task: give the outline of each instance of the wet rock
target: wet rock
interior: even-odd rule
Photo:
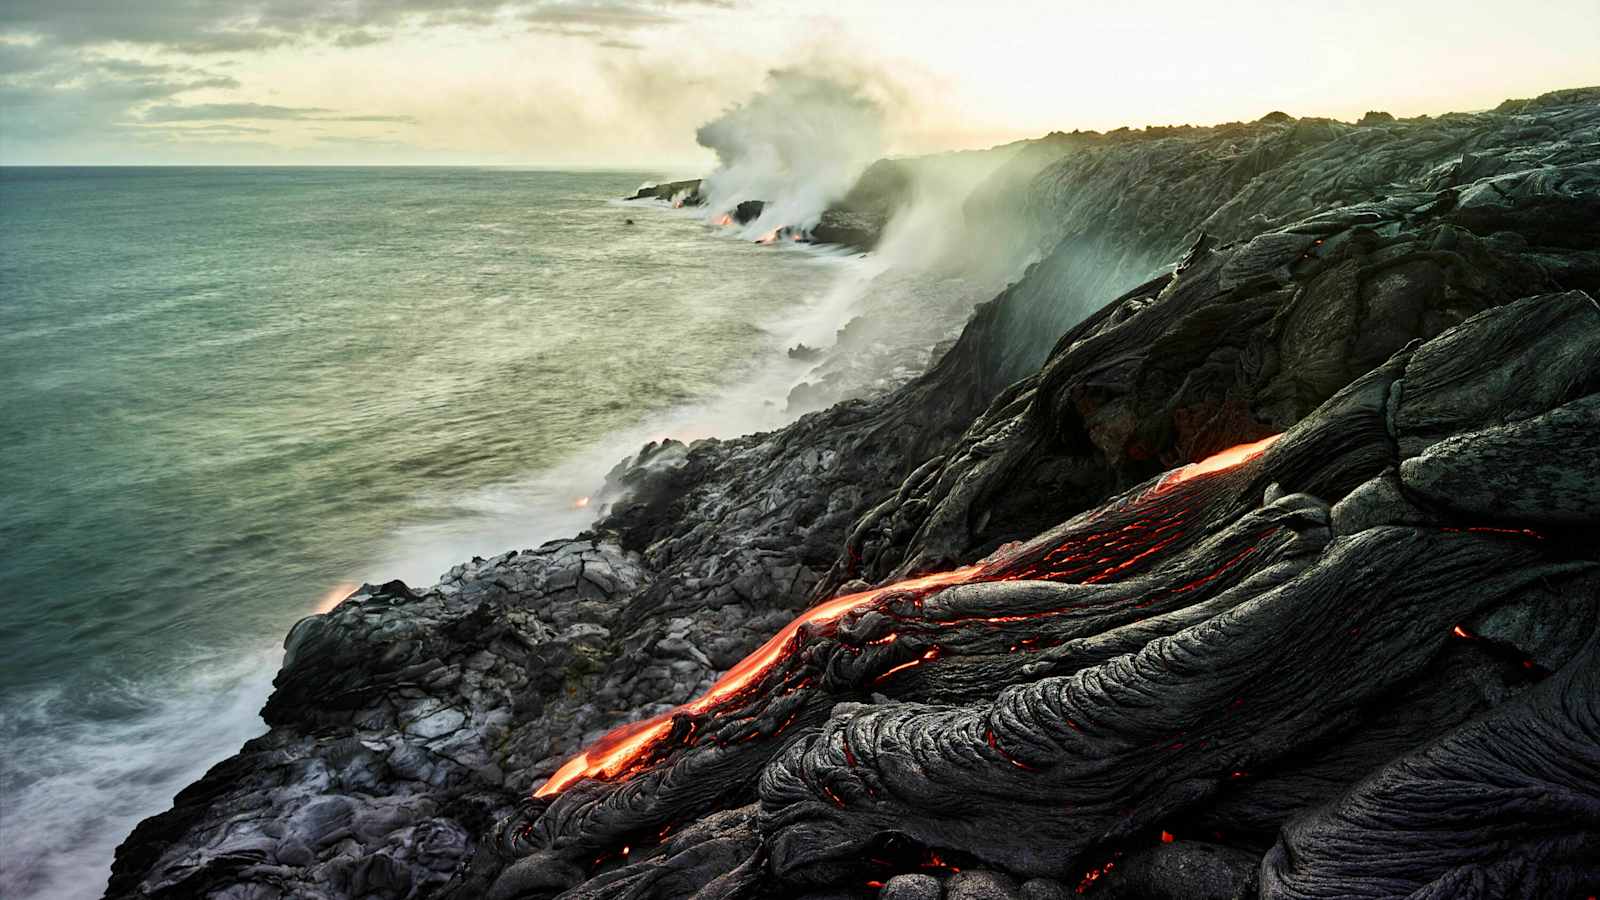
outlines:
[[[684,205],[699,205],[700,199],[699,195],[700,179],[690,179],[640,187],[641,188],[632,195],[623,199],[628,200],[654,199],[670,201],[681,196],[688,198]]]
[[[819,222],[809,232],[811,239],[817,243],[835,244],[862,250],[871,250],[876,247],[888,222],[888,215],[859,212],[846,209],[830,208],[823,213]]]
[[[617,604],[645,579],[637,558],[594,542],[569,542],[455,567],[431,590],[367,586],[329,613],[308,618],[291,630],[283,669],[263,715],[276,727],[179,796],[173,810],[142,823],[122,846],[120,860],[146,859],[142,870],[118,863],[109,894],[138,896],[184,886],[249,882],[241,859],[273,860],[272,885],[297,898],[339,898],[361,891],[378,898],[439,889],[467,866],[495,820],[508,815],[531,780],[524,773],[546,756],[556,735],[576,745],[586,728],[581,717],[557,725],[534,716],[518,725],[518,711],[539,710],[569,683],[586,678],[584,654],[608,654],[604,631],[566,614],[603,598]],[[548,620],[569,621],[563,632]],[[562,654],[539,651],[559,644]]]
[[[738,203],[732,212],[732,218],[737,224],[744,225],[760,217],[765,207],[765,202],[761,200],[746,200]]]

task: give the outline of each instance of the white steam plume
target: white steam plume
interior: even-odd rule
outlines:
[[[749,233],[764,233],[786,226],[807,231],[816,225],[825,209],[848,192],[864,169],[884,153],[884,110],[859,87],[792,69],[771,70],[764,90],[697,130],[697,142],[717,153],[718,167],[703,181],[702,190],[713,218],[729,212],[742,200],[763,200],[766,204],[760,217],[748,226]]]

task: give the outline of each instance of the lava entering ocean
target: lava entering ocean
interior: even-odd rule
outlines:
[[[1259,457],[1279,436],[1242,444],[1165,474],[1134,502],[1151,507],[1133,523],[1051,542],[1049,533],[977,564],[907,579],[886,586],[834,598],[803,613],[719,678],[705,694],[657,716],[615,728],[560,767],[533,795],[538,798],[557,794],[584,779],[619,781],[648,768],[675,732],[685,741],[693,737],[696,718],[725,709],[746,698],[752,688],[799,648],[801,631],[837,623],[850,612],[893,599],[919,602],[942,589],[973,582],[1031,580],[1093,583],[1111,580],[1173,545],[1184,535],[1183,503],[1174,510],[1165,495],[1179,485],[1236,467]],[[940,656],[936,647],[915,658],[879,674],[877,681]],[[1043,615],[988,617],[984,622],[1001,623]],[[872,642],[881,646],[895,643],[896,633]]]

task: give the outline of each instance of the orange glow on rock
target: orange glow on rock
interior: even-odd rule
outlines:
[[[360,586],[354,582],[340,582],[333,587],[320,599],[315,608],[316,614],[324,614],[329,613]]]
[[[1074,563],[1074,569],[1044,573],[1031,568],[1005,567],[1019,560],[967,566],[950,571],[921,576],[882,587],[835,598],[806,611],[721,676],[704,694],[656,717],[617,727],[560,767],[533,795],[541,797],[556,794],[585,779],[612,781],[627,778],[655,760],[660,743],[673,733],[675,718],[703,716],[742,699],[790,653],[804,628],[833,624],[848,613],[892,594],[925,594],[978,579],[1041,578],[1060,581],[1065,575],[1077,573],[1082,583],[1093,583],[1111,578],[1147,556],[1161,552],[1178,539],[1177,520],[1152,532],[1131,524],[1116,535],[1100,535],[1095,547],[1064,544],[1046,555],[1046,562],[1058,563],[1050,557],[1067,554],[1058,564]],[[1278,435],[1240,445],[1166,474],[1153,490],[1160,493],[1195,477],[1228,469],[1255,459],[1278,439]],[[873,680],[878,683],[901,671],[938,658],[940,651],[935,646],[916,658],[890,668]],[[1129,558],[1114,554],[1097,560],[1105,569],[1085,575],[1079,572],[1082,560],[1109,553],[1113,545],[1120,552],[1132,551]],[[1026,620],[1033,615],[1004,615],[981,618],[992,625]],[[898,635],[891,634],[868,643],[879,646],[893,643]],[[1248,551],[1226,564],[1225,569],[1246,555]],[[1017,760],[1010,760],[1020,768],[1031,768]],[[778,230],[766,237],[777,240]]]
[[[535,792],[535,796],[543,796],[561,791],[583,778],[612,779],[626,772],[651,744],[670,729],[670,712],[656,717],[625,725],[611,731],[584,751],[564,764],[548,781]]]
[[[1157,485],[1156,490],[1166,490],[1194,478],[1232,468],[1256,458],[1281,438],[1281,433],[1254,442],[1237,445],[1219,452],[1199,461],[1174,470],[1165,475]]]
[[[963,583],[979,570],[977,566],[968,566],[948,572],[925,575],[879,588],[835,598],[808,611],[792,621],[759,649],[742,660],[717,681],[706,694],[682,707],[688,712],[705,713],[719,702],[735,695],[754,680],[765,673],[776,663],[791,640],[804,625],[832,623],[850,611],[889,593],[917,592]]]
[[[891,593],[924,591],[965,582],[979,570],[976,565],[947,572],[930,574],[871,590],[842,596],[822,604],[797,617],[759,648],[731,668],[703,695],[659,716],[617,728],[565,764],[535,792],[535,796],[545,796],[559,792],[585,778],[611,780],[629,771],[647,752],[656,741],[670,731],[673,716],[704,714],[725,701],[736,698],[749,686],[771,670],[803,627],[834,622],[850,611]]]

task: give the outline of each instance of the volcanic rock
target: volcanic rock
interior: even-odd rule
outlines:
[[[1024,882],[1020,888],[1019,893],[1022,900],[1069,900],[1070,894],[1069,890],[1058,882],[1049,879],[1035,878]]]
[[[1052,250],[1018,282],[977,310],[962,336],[922,377],[885,396],[836,404],[771,434],[648,447],[613,476],[610,512],[586,537],[458,566],[432,587],[370,586],[291,631],[263,736],[214,768],[120,846],[107,896],[722,898],[869,894],[866,885],[990,884],[1024,897],[1048,882],[1112,896],[1586,896],[1599,890],[1600,642],[1600,511],[1594,504],[1600,260],[1600,92],[1565,92],[1472,115],[1356,126],[1301,120],[1096,136],[1040,169],[1023,211]],[[603,762],[610,729],[644,719],[658,728]],[[785,638],[709,695],[731,668],[786,627]],[[543,790],[574,759],[579,774]]]
[[[943,896],[941,886],[938,880],[929,875],[912,873],[894,876],[887,881],[879,893],[879,900],[939,900]]]
[[[1020,896],[1017,881],[1006,874],[990,871],[969,871],[959,872],[952,876],[945,885],[945,900],[1017,900]]]
[[[683,206],[696,206],[703,202],[699,193],[701,179],[690,179],[641,187],[636,193],[623,199],[630,200],[653,199],[672,201],[681,195],[685,198]]]
[[[732,213],[733,220],[740,225],[746,224],[760,217],[765,207],[765,202],[761,200],[746,200],[738,203]]]

